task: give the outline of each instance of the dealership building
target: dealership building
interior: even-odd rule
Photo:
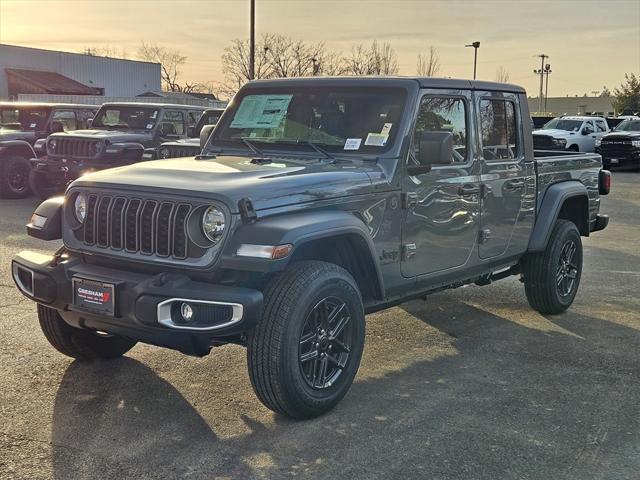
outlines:
[[[161,67],[158,63],[121,59],[91,55],[39,49],[0,44],[0,100],[17,100],[27,98],[52,96],[103,97],[133,98],[148,91],[161,91]]]

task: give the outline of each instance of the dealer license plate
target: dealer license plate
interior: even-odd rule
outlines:
[[[616,159],[613,158],[608,161],[612,164],[617,164],[620,162],[618,161],[620,160]]]
[[[81,278],[74,277],[72,283],[74,305],[80,308],[107,315],[113,316],[115,311],[115,297],[114,299],[115,289],[114,284]]]

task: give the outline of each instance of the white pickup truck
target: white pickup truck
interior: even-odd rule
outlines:
[[[596,141],[610,131],[608,124],[605,118],[601,117],[581,116],[564,116],[555,118],[550,121],[542,128],[533,132],[534,148],[541,150],[572,150],[578,152],[595,152]]]

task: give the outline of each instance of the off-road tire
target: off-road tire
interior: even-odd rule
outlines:
[[[64,188],[50,182],[46,173],[31,170],[29,176],[29,184],[32,191],[37,197],[44,201],[54,196],[62,194],[64,192]]]
[[[28,159],[18,155],[9,155],[0,159],[0,197],[5,198],[18,199],[28,197],[31,193],[29,182],[29,177],[30,165]],[[18,168],[22,172],[23,182],[20,182],[20,186],[13,184],[14,180],[14,169]]]
[[[546,248],[543,252],[527,254],[523,259],[522,266],[526,296],[531,307],[543,314],[558,314],[564,312],[573,302],[579,286],[582,269],[583,254],[580,234],[575,224],[571,221],[558,219],[553,229]],[[576,247],[575,253],[576,273],[574,285],[568,295],[562,295],[558,285],[559,271],[561,262],[560,258],[564,248],[568,242],[573,242]]]
[[[111,359],[119,357],[128,351],[135,345],[136,341],[115,335],[103,336],[89,330],[84,330],[70,326],[61,318],[58,312],[54,309],[38,304],[37,309],[39,322],[42,330],[49,343],[61,353],[70,357],[82,360]]]
[[[264,306],[262,318],[250,335],[247,350],[249,376],[254,390],[260,401],[271,410],[285,416],[298,419],[313,418],[330,410],[342,399],[350,387],[357,372],[363,351],[365,335],[364,311],[361,296],[355,280],[346,270],[334,264],[318,261],[301,261],[293,264],[269,283],[264,292]],[[351,346],[348,362],[335,382],[316,390],[306,382],[300,362],[300,339],[310,314],[318,304],[327,298],[335,298],[344,303],[350,315],[351,329]]]

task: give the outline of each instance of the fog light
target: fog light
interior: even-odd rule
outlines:
[[[190,305],[186,303],[182,303],[180,309],[180,311],[181,315],[185,322],[189,322],[192,320],[193,316],[193,309]]]

